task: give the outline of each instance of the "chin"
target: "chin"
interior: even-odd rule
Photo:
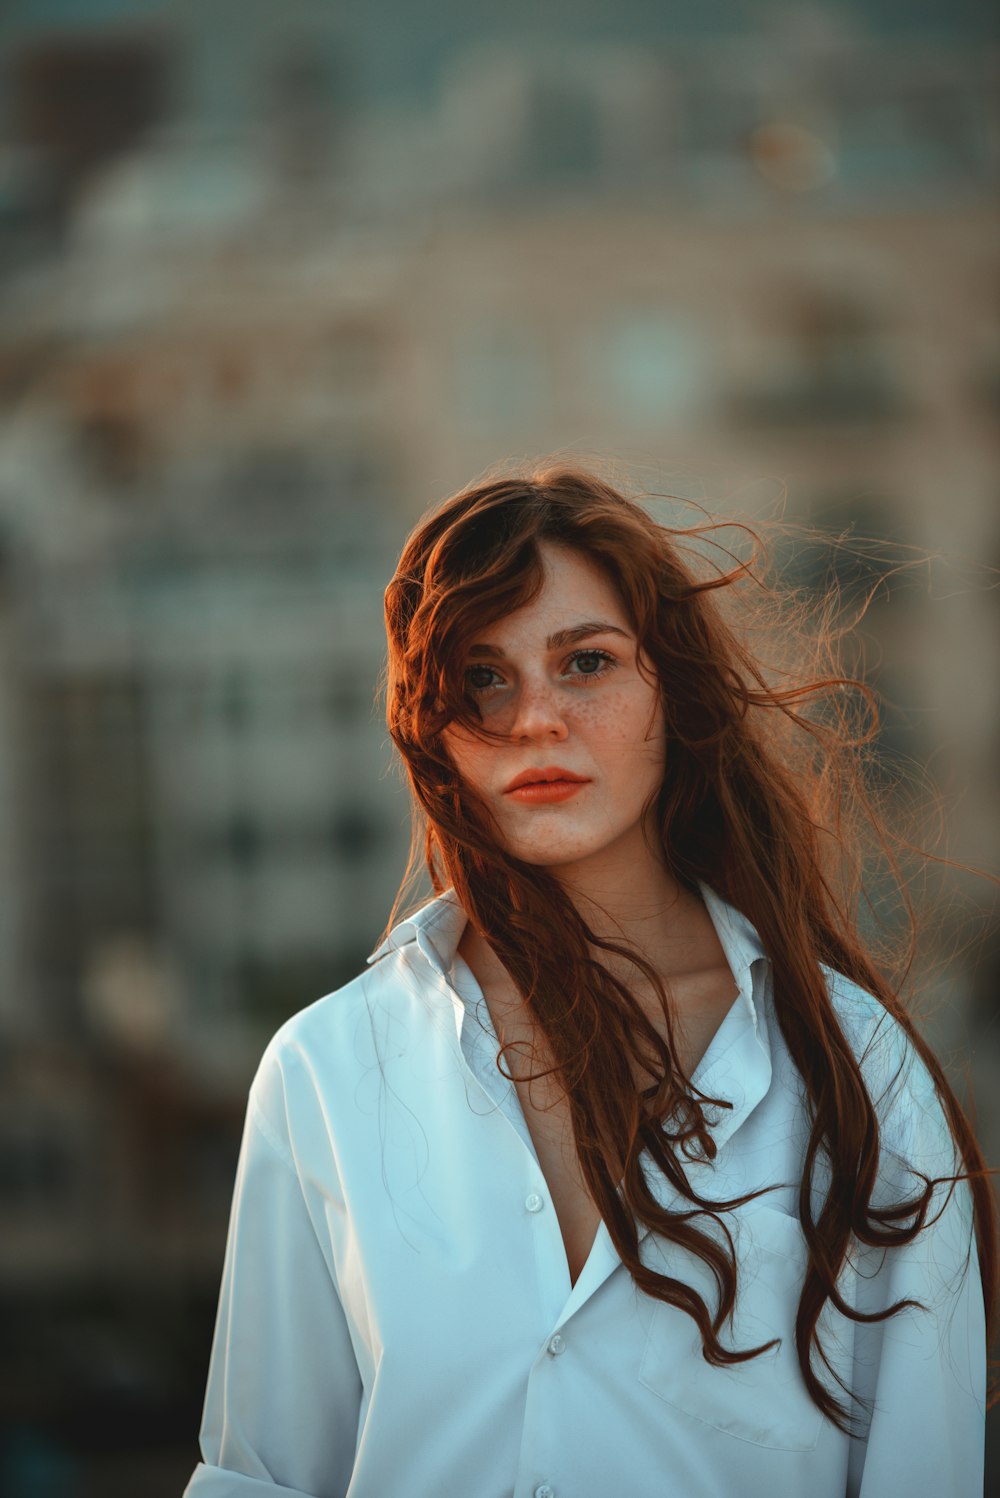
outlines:
[[[543,867],[558,867],[564,865],[574,864],[600,853],[604,845],[591,846],[575,844],[563,846],[554,845],[550,839],[541,844],[530,844],[514,845],[511,849],[513,856],[525,863]]]

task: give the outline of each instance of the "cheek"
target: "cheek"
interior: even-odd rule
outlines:
[[[475,738],[460,731],[446,731],[442,737],[443,746],[460,779],[475,788],[483,782],[486,766],[491,752],[490,746]]]
[[[624,691],[614,695],[609,693],[604,703],[582,704],[578,717],[579,726],[595,741],[624,752],[627,759],[647,763],[662,758],[664,753],[665,727],[662,711],[644,694],[639,698],[631,692]]]

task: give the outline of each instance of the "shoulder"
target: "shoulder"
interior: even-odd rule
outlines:
[[[290,1016],[272,1036],[262,1054],[249,1091],[248,1108],[274,1142],[286,1144],[305,1120],[314,1121],[356,1097],[372,1075],[378,1075],[388,1050],[403,1031],[412,1031],[414,1015],[426,1007],[426,980],[406,959],[403,951],[394,951],[378,960],[341,987],[326,994]]]
[[[858,1064],[878,1118],[882,1149],[921,1168],[951,1171],[956,1155],[952,1133],[933,1077],[905,1028],[878,998],[844,975],[823,967],[832,1008]]]
[[[928,1295],[952,1296],[956,1283],[950,1269],[960,1276],[976,1270],[975,1204],[968,1179],[954,1180],[968,1169],[934,1079],[906,1029],[876,997],[842,975],[826,970],[829,995],[836,1015],[856,1057],[875,1110],[878,1127],[876,1174],[872,1185],[870,1207],[883,1211],[911,1203],[901,1220],[897,1215],[892,1225],[910,1229],[915,1207],[929,1188],[922,1231],[903,1251],[911,1265],[922,1264],[919,1299],[926,1303]],[[866,1249],[874,1281],[881,1264],[881,1249]],[[933,1270],[933,1278],[927,1278],[924,1270]]]

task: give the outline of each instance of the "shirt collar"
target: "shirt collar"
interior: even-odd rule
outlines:
[[[386,938],[367,959],[369,965],[388,953],[414,943],[438,975],[447,978],[468,918],[450,887],[393,927]],[[706,884],[700,884],[701,894],[741,993],[746,998],[756,1026],[758,1018],[753,996],[752,971],[754,963],[767,958],[756,929],[750,921]]]
[[[390,952],[395,951],[414,943],[436,973],[443,978],[447,977],[468,919],[453,890],[449,888],[392,928],[386,938],[366,960],[369,965]]]
[[[702,883],[700,889],[704,903],[716,930],[728,964],[737,983],[741,995],[746,1001],[756,1030],[760,1021],[754,995],[753,974],[754,964],[769,960],[756,929],[747,917],[726,901],[707,885]]]
[[[729,1109],[709,1109],[709,1118],[717,1148],[725,1142],[765,1094],[771,1079],[771,1042],[763,1000],[769,986],[769,960],[755,927],[750,920],[704,883],[698,886],[738,988],[738,1000],[695,1075],[707,1095],[728,1099]],[[453,890],[449,888],[396,925],[368,959],[369,964],[390,952],[416,946],[434,972],[437,991],[451,999],[457,1036],[460,1042],[467,1013],[466,1001],[457,992],[450,972],[468,919]]]

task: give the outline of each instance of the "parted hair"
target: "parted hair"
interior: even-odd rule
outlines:
[[[654,821],[671,873],[686,887],[710,886],[751,921],[771,962],[775,1015],[802,1083],[809,1122],[797,1207],[809,1255],[796,1318],[795,1349],[813,1403],[848,1434],[864,1427],[853,1404],[862,1404],[826,1361],[816,1325],[827,1301],[855,1321],[881,1321],[917,1303],[904,1299],[873,1315],[854,1310],[841,1296],[837,1279],[854,1242],[880,1249],[908,1243],[927,1227],[935,1187],[968,1180],[989,1324],[994,1322],[998,1275],[996,1208],[986,1165],[963,1107],[899,995],[913,958],[915,917],[900,864],[901,839],[877,775],[878,699],[843,663],[844,632],[835,595],[810,604],[766,568],[759,542],[742,558],[719,540],[721,521],[669,526],[616,483],[575,463],[548,461],[482,481],[439,504],[411,531],[384,597],[389,652],[384,683],[388,729],[405,767],[415,812],[411,857],[389,924],[423,865],[438,894],[449,886],[531,1009],[552,1075],[567,1096],[580,1169],[622,1262],[640,1290],[687,1312],[697,1325],[705,1358],[714,1365],[742,1361],[771,1348],[727,1349],[718,1336],[737,1303],[737,1259],[725,1215],[761,1193],[718,1201],[698,1193],[685,1166],[715,1155],[705,1096],[684,1073],[677,1058],[669,987],[638,950],[594,932],[552,872],[510,855],[486,806],[460,779],[445,749],[442,730],[456,722],[491,739],[465,683],[465,651],[476,633],[537,597],[543,583],[541,542],[570,547],[600,568],[615,588],[660,686],[667,740],[666,766]],[[824,966],[867,989],[901,1028],[932,1079],[955,1145],[954,1174],[929,1178],[905,1200],[884,1201],[876,1190],[883,1144],[878,1109],[832,1003]],[[718,1289],[718,1306],[639,1258],[640,1224],[704,1260]],[[601,959],[606,954],[633,964],[660,998],[666,1038],[659,1034],[626,984]],[[683,1211],[662,1206],[645,1173],[645,1154],[687,1205]],[[878,934],[871,915],[885,905],[886,880],[893,882],[904,917]],[[817,1373],[813,1355],[831,1371],[847,1399],[838,1399]],[[637,1067],[655,1080],[639,1089]]]

